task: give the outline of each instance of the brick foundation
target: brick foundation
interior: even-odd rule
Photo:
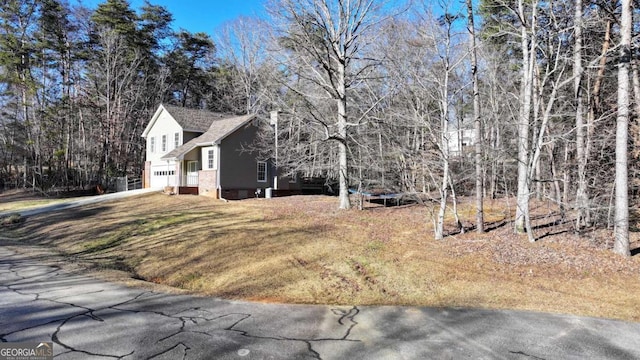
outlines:
[[[217,186],[217,170],[202,170],[198,172],[198,193],[201,195],[211,196],[216,198],[218,197]]]

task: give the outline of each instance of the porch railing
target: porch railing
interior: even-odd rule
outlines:
[[[190,174],[183,177],[182,185],[183,184],[186,186],[197,186],[199,182],[198,181],[198,174]]]

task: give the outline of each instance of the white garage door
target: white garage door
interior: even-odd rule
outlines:
[[[150,187],[155,188],[161,188],[167,186],[175,186],[176,182],[175,165],[170,165],[168,166],[152,166],[151,169],[150,183]]]

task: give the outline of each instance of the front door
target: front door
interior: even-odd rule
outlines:
[[[198,161],[188,161],[187,164],[187,186],[197,186],[198,184]]]

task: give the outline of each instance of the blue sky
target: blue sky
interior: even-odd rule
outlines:
[[[215,37],[216,29],[225,22],[230,21],[242,15],[249,16],[264,16],[266,12],[264,7],[266,0],[202,0],[198,1],[190,0],[149,0],[151,4],[164,6],[174,17],[173,27],[175,31],[181,28],[193,33],[198,32],[204,32]],[[463,0],[443,0],[442,4],[449,5],[453,10],[466,14],[466,8]],[[107,0],[68,0],[72,3],[81,3],[86,6],[94,9]],[[441,3],[436,1],[424,1],[425,5],[432,6],[437,17],[443,11],[439,7]],[[128,0],[132,8],[137,10],[144,4],[144,0]],[[476,9],[480,0],[473,0]],[[463,22],[458,22],[456,26],[465,26]],[[395,0],[401,3],[407,0]]]
[[[151,4],[164,6],[174,16],[173,29],[183,28],[191,32],[204,32],[213,35],[215,29],[225,22],[232,20],[241,15],[251,16],[264,14],[264,0],[206,0],[202,1],[184,0],[149,0]],[[98,4],[105,2],[105,0],[77,0],[86,6],[95,9]],[[133,9],[138,10],[143,4],[144,0],[129,0]]]

